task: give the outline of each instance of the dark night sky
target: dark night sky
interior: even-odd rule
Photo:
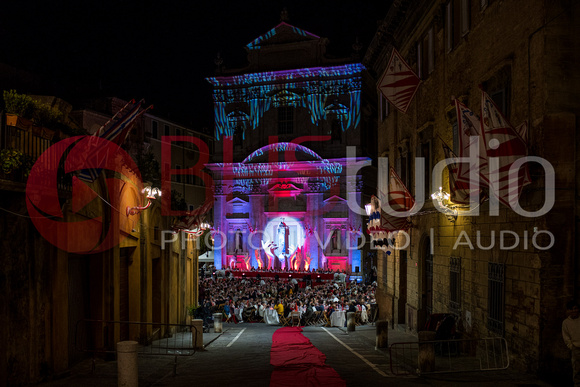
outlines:
[[[219,50],[227,68],[243,67],[246,63],[245,45],[278,24],[281,11],[285,5],[290,15],[289,23],[330,40],[328,54],[338,57],[350,56],[356,35],[366,49],[376,29],[377,21],[385,16],[390,1],[285,0],[205,1],[183,0],[150,1],[120,0],[32,1],[2,1],[0,8],[0,62],[28,70],[46,77],[53,84],[58,85],[52,92],[63,98],[74,102],[92,96],[118,96],[125,99],[142,98],[155,105],[154,114],[168,116],[197,128],[213,126],[210,87],[203,78],[214,75],[214,60]]]

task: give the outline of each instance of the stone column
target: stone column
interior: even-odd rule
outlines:
[[[359,269],[359,275],[362,269],[361,266],[361,250],[356,247],[358,244],[358,233],[356,231],[360,224],[362,232],[362,217],[358,214],[348,208],[348,224],[353,226],[356,230],[350,231],[347,227],[347,235],[346,240],[348,251],[347,249],[348,257],[348,268],[354,274],[357,266]],[[364,207],[364,203],[361,203],[361,193],[358,187],[353,187],[356,191],[356,199],[357,203],[360,203],[361,207]]]
[[[388,338],[389,322],[387,321],[377,321],[376,324],[376,348],[387,348],[388,346]]]
[[[434,343],[429,341],[434,341],[436,333],[431,331],[419,331],[418,334],[419,341],[418,360],[418,367],[420,372],[430,372],[435,370],[435,352]],[[427,343],[421,344],[421,342],[431,342]]]
[[[323,206],[323,193],[312,192],[306,194],[307,202],[307,213],[305,216],[305,222],[314,232],[318,234],[318,239],[317,239],[315,234],[307,235],[308,251],[311,257],[310,268],[319,268],[320,258],[321,258],[320,251],[321,251],[318,240],[325,241],[324,240],[323,219],[323,215],[321,210]]]
[[[203,340],[203,320],[201,319],[193,319],[192,322],[191,333],[192,331],[192,347],[197,350],[202,350],[204,349]]]
[[[214,328],[214,332],[217,333],[222,333],[222,314],[220,313],[214,313],[213,316]]]
[[[355,313],[353,312],[347,312],[347,331],[355,331],[356,322],[355,321]]]
[[[118,377],[118,387],[138,387],[138,369],[137,354],[138,342],[134,341],[123,341],[117,343],[117,355]]]
[[[264,205],[264,194],[253,194],[249,196],[250,204],[250,208],[249,223],[254,229],[255,234],[252,236],[250,231],[247,237],[247,247],[251,257],[251,265],[256,268],[258,268],[258,264],[255,251],[258,250],[264,266],[268,265],[264,254],[261,250],[261,242],[263,234],[262,233],[265,226],[263,223]],[[251,245],[250,242],[250,237],[251,239]]]
[[[215,198],[217,199],[214,206],[214,227],[217,231],[218,228],[220,232],[214,235],[214,247],[216,248],[214,251],[214,264],[217,269],[221,269],[223,260],[225,257],[225,251],[227,243],[227,231],[225,228],[226,223],[225,220],[225,215],[226,210],[225,205],[225,195],[216,195]],[[225,246],[222,248],[218,248],[222,245]],[[226,237],[226,240],[222,239]]]

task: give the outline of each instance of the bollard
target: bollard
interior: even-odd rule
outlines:
[[[387,348],[388,346],[388,338],[389,322],[387,321],[377,321],[376,324],[376,348]]]
[[[419,331],[418,334],[419,341],[418,358],[418,364],[419,372],[431,372],[435,370],[435,352],[434,343],[429,341],[434,341],[436,333],[431,331]],[[430,343],[421,344],[421,342],[426,342],[426,341]]]
[[[138,341],[123,341],[117,343],[117,355],[118,377],[118,387],[138,387],[138,366],[137,357]]]
[[[214,328],[214,332],[217,333],[222,333],[222,314],[220,313],[215,313],[213,314]]]
[[[196,319],[192,320],[191,328],[192,336],[192,345],[194,349],[198,350],[202,350],[204,349],[203,340],[203,320],[201,319]]]
[[[347,331],[355,331],[355,325],[356,327],[355,318],[355,313],[353,312],[347,312]]]

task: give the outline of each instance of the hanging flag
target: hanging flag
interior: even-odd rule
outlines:
[[[406,187],[397,174],[394,168],[390,167],[389,174],[389,189],[388,198],[389,204],[392,210],[398,212],[403,212],[408,211],[414,206],[414,199]],[[381,228],[389,232],[400,230],[405,230],[410,227],[410,223],[407,219],[407,217],[398,217],[381,211]]]
[[[172,228],[174,231],[181,230],[191,230],[198,229],[203,222],[207,213],[213,206],[213,198],[208,198],[205,203],[199,206],[195,209],[189,212],[184,216],[183,216],[176,222]]]
[[[419,77],[414,72],[397,51],[394,47],[389,63],[381,80],[379,86],[380,90],[384,96],[392,105],[405,114],[415,94],[421,81]]]
[[[143,100],[142,100],[127,110],[127,108],[133,101],[128,103],[113,116],[113,118],[103,125],[92,137],[95,138],[102,138],[112,142],[120,146],[126,139],[137,118],[153,106],[146,107],[148,108],[140,110]],[[98,168],[84,169],[79,172],[78,177],[81,180],[87,182],[94,182],[102,170]],[[89,165],[98,165],[108,155],[100,153],[97,147],[94,152],[90,152],[87,156],[86,163],[89,159],[97,161]],[[109,125],[118,114],[122,116],[111,125]]]
[[[450,198],[451,202],[458,204],[470,204],[471,191],[470,190],[469,184],[458,180],[458,169],[457,156],[445,142],[442,142],[445,158],[453,160],[447,165],[449,173],[449,182]],[[482,190],[478,187],[480,202],[484,199],[484,195],[482,194]]]
[[[144,100],[142,100],[137,103],[122,117],[112,125],[107,127],[105,126],[101,127],[95,135],[120,145],[124,142],[136,119],[148,109],[141,111],[139,110]]]
[[[482,90],[482,103],[481,107],[482,117],[482,135],[488,159],[496,158],[497,164],[489,163],[489,179],[492,190],[502,204],[513,207],[518,202],[523,186],[530,181],[527,162],[517,170],[510,172],[510,168],[515,161],[527,155],[527,147],[526,143],[514,128],[507,121],[489,95]]]
[[[462,162],[457,164],[457,181],[468,185],[472,183],[479,187],[484,188],[488,187],[488,164],[486,152],[481,133],[481,123],[478,117],[469,109],[463,104],[457,100],[455,100],[456,111],[458,126],[459,152],[459,157],[464,158],[469,158],[471,146],[475,146],[475,142],[479,140],[479,153],[477,161],[471,162]],[[474,171],[474,176],[472,177],[472,171]]]
[[[528,130],[527,121],[525,121],[517,127],[516,126],[515,130],[527,146],[528,142]]]

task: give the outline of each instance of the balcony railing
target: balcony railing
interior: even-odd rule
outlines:
[[[49,129],[34,126],[28,120],[18,119],[18,122],[30,123],[30,125],[15,126],[15,120],[11,119],[7,120],[4,115],[2,119],[0,138],[0,149],[10,149],[18,151],[29,158],[34,162],[52,145],[59,139],[55,137],[55,132]],[[5,173],[0,170],[0,179],[9,181],[15,183],[26,183],[27,179],[28,171],[19,169],[9,173]],[[59,190],[70,191],[71,187],[70,179],[65,178],[64,169],[61,164],[61,160],[50,160],[55,168],[59,169],[58,177],[59,176],[58,186]]]

